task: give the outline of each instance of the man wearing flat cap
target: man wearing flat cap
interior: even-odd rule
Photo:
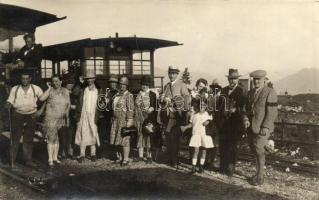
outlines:
[[[247,112],[244,116],[243,122],[246,129],[248,127],[248,134],[249,144],[252,151],[256,157],[256,168],[257,174],[253,177],[251,181],[252,185],[262,185],[264,180],[265,151],[265,147],[268,141],[270,134],[274,129],[274,122],[278,114],[277,109],[277,95],[275,91],[271,88],[265,85],[266,81],[266,71],[262,70],[256,70],[249,74],[253,78],[253,82],[254,88],[248,92],[247,104],[246,108]]]
[[[164,123],[167,141],[167,146],[168,160],[170,165],[174,166],[178,164],[179,138],[179,131],[175,128],[183,123],[182,118],[183,114],[185,114],[184,110],[187,110],[190,100],[190,94],[186,84],[180,80],[176,80],[179,74],[179,69],[175,67],[169,66],[168,73],[169,79],[171,81],[164,86],[164,91],[161,97],[161,104],[164,104],[161,117],[161,122]]]
[[[227,77],[228,79],[229,85],[223,88],[222,88],[216,109],[216,122],[219,134],[219,141],[220,163],[220,172],[229,175],[227,176],[232,176],[235,170],[235,166],[237,159],[237,146],[238,142],[241,138],[242,134],[242,114],[245,103],[245,97],[243,89],[238,85],[239,78],[240,76],[238,70],[230,68],[229,73]]]

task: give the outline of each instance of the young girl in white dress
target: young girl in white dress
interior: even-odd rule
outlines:
[[[183,132],[187,129],[189,128],[193,128],[192,131],[192,136],[190,140],[189,147],[194,148],[193,154],[192,157],[192,169],[191,174],[197,173],[196,172],[196,165],[198,160],[198,156],[201,149],[200,162],[199,169],[199,173],[203,173],[203,166],[205,162],[206,154],[206,149],[209,148],[214,148],[213,141],[211,137],[211,136],[206,135],[206,127],[209,123],[209,121],[213,120],[211,114],[210,116],[206,110],[207,106],[206,102],[201,101],[195,106],[194,107],[195,113],[191,116],[190,123],[190,124],[180,127]]]

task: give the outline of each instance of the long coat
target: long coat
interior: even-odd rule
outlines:
[[[248,93],[247,114],[250,119],[251,123],[251,128],[253,132],[258,134],[261,128],[268,128],[270,132],[273,132],[274,128],[274,122],[276,119],[278,113],[277,108],[277,96],[276,92],[272,88],[265,86],[262,88],[260,88],[256,93],[256,89],[251,89]]]
[[[95,110],[93,118],[95,119],[89,118],[93,116],[86,115],[88,116],[86,116],[84,112],[85,109],[83,107],[85,106],[84,103],[85,92],[89,90],[87,86],[81,93],[77,108],[76,109],[76,117],[78,124],[75,137],[75,144],[80,145],[96,145],[100,146],[100,143],[97,130],[97,122],[99,114],[98,106],[97,105],[97,101],[92,103],[95,103]],[[97,100],[99,95],[97,89],[95,89],[97,96]],[[86,121],[81,121],[83,120],[88,120]]]
[[[125,146],[129,146],[130,138],[131,137],[122,137],[121,134],[121,128],[126,127],[126,123],[130,120],[133,120],[134,110],[134,100],[133,95],[129,92],[127,91],[123,93],[123,94],[119,92],[114,96],[113,101],[113,110],[112,123],[110,137],[110,144],[117,145]]]

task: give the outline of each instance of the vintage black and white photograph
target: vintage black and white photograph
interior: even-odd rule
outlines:
[[[319,1],[313,0],[98,0],[0,0],[0,200],[55,199],[151,199],[290,200],[319,200]]]

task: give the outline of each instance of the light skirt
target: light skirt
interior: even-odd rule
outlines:
[[[213,141],[211,136],[205,135],[193,135],[191,138],[189,145],[191,147],[196,147],[213,148],[214,146]]]

